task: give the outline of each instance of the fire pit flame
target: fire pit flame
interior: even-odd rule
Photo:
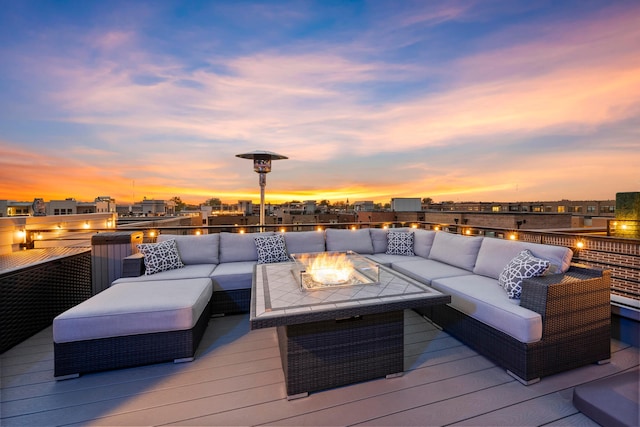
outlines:
[[[354,268],[353,264],[344,253],[336,254],[323,253],[323,254],[313,257],[313,260],[307,264],[307,258],[301,258],[301,261],[307,265],[306,271],[315,282],[327,285],[337,285],[346,283],[350,281],[354,272]]]

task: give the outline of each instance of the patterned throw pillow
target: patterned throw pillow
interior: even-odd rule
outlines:
[[[511,299],[520,299],[522,290],[522,280],[541,275],[549,268],[550,264],[548,260],[537,258],[528,250],[523,250],[520,254],[513,258],[503,270],[499,276],[498,282],[504,288]]]
[[[270,236],[256,236],[255,239],[256,247],[258,255],[258,264],[265,264],[270,263],[285,262],[290,260],[286,248],[284,237],[282,234],[277,234]]]
[[[414,256],[414,249],[413,251],[414,244],[414,232],[405,232],[389,231],[387,236],[388,240],[388,244],[386,254],[393,255],[397,255]]]
[[[165,271],[184,267],[178,251],[175,239],[171,239],[160,243],[152,244],[138,244],[137,247],[140,252],[144,255],[145,275],[149,275]]]

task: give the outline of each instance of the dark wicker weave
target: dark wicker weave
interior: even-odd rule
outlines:
[[[89,249],[79,254],[54,259],[22,268],[0,275],[0,354],[52,324],[54,317],[74,306],[91,297],[92,293],[91,270],[91,253]]]
[[[210,318],[211,303],[209,303],[192,329],[186,330],[144,334],[62,343],[54,343],[54,375],[58,377],[114,369],[193,358],[207,326]]]
[[[239,290],[219,291],[214,291],[212,299],[212,315],[223,314],[245,313],[250,311],[251,293],[251,289],[237,289]]]
[[[403,310],[385,313],[355,317],[343,320],[330,320],[277,327],[280,351],[288,397],[382,377],[387,375],[401,373],[403,369],[404,349],[403,342],[404,315]]]
[[[610,271],[572,266],[567,273],[533,278],[523,281],[521,305],[542,315],[543,329],[541,341],[531,344],[523,343],[446,305],[435,306],[415,310],[431,319],[452,335],[506,369],[525,383],[532,383],[542,377],[592,363],[610,359]]]

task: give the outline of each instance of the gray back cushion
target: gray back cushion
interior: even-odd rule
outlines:
[[[369,228],[364,229],[355,230],[333,229],[326,229],[326,245],[327,251],[354,251],[360,254],[373,254],[373,244],[371,238]]]
[[[371,228],[369,229],[373,247],[373,253],[377,254],[382,253],[386,253],[388,245],[388,230],[380,228]]]
[[[273,232],[255,233],[236,233],[220,232],[220,263],[246,261],[258,261],[258,256],[255,241],[255,236],[270,236],[274,234]]]
[[[182,235],[160,234],[157,239],[157,243],[172,239],[175,239],[180,257],[182,261],[185,265],[203,264],[219,264],[219,234],[189,235]]]
[[[289,254],[309,253],[318,252],[325,252],[325,236],[324,232],[314,231],[305,231],[303,232],[288,232],[284,233],[285,243]]]
[[[483,237],[457,235],[442,231],[436,232],[429,256],[430,259],[442,262],[471,271],[473,270]]]
[[[428,258],[432,247],[436,232],[431,230],[415,229],[414,232],[414,254],[424,258]]]
[[[484,238],[478,254],[474,273],[497,279],[504,268],[509,262],[523,250],[528,249],[535,257],[547,260],[551,263],[550,272],[566,272],[570,266],[573,253],[571,249],[564,247],[493,238]]]

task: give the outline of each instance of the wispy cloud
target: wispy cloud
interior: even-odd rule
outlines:
[[[263,148],[289,155],[290,161],[278,163],[269,179],[277,186],[271,194],[278,198],[320,198],[380,199],[406,196],[474,199],[564,197],[611,197],[627,184],[640,155],[640,142],[627,123],[640,118],[640,30],[636,29],[640,8],[610,7],[573,17],[566,15],[496,23],[496,28],[465,40],[468,49],[441,54],[454,26],[464,32],[468,22],[485,25],[496,15],[495,7],[473,2],[453,2],[427,9],[420,1],[398,9],[392,1],[358,18],[358,27],[341,26],[333,35],[286,37],[312,24],[319,5],[269,9],[251,3],[255,15],[242,16],[235,7],[224,5],[211,8],[232,19],[213,29],[195,24],[193,30],[176,32],[177,39],[190,41],[183,56],[170,41],[136,28],[135,21],[148,28],[159,18],[149,6],[130,11],[134,19],[116,26],[108,18],[85,33],[67,28],[52,46],[45,39],[58,29],[42,29],[43,40],[5,50],[12,62],[5,78],[19,81],[28,95],[15,115],[21,120],[56,124],[55,136],[24,127],[20,138],[4,136],[0,197],[50,188],[36,175],[24,179],[29,184],[21,187],[11,175],[27,158],[40,169],[59,177],[57,186],[81,191],[84,198],[109,192],[130,199],[132,184],[151,198],[178,195],[195,202],[210,197],[246,198],[255,193],[255,179],[247,162],[233,156],[240,152]],[[274,43],[247,38],[246,33],[229,42],[241,47],[235,54],[219,47],[221,42],[210,34],[231,36],[225,25],[256,26],[256,15],[285,27],[263,33]],[[604,161],[617,164],[603,177],[597,178]],[[521,5],[499,15],[522,14]]]

